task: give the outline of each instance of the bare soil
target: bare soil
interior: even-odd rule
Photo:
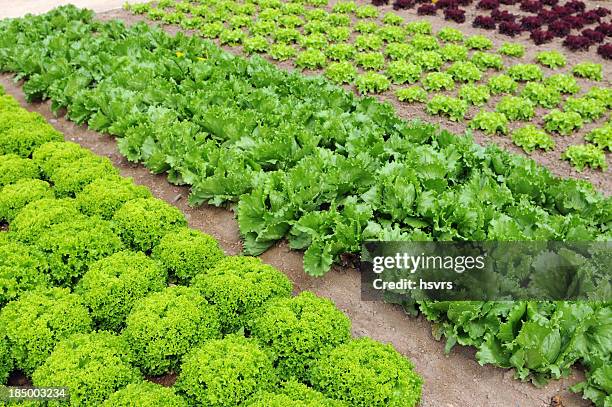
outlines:
[[[590,406],[588,402],[566,390],[569,386],[584,379],[583,372],[576,370],[570,378],[552,382],[544,388],[536,388],[531,384],[513,380],[513,372],[491,366],[480,366],[474,359],[475,349],[457,346],[448,355],[444,355],[444,343],[435,340],[431,333],[431,324],[422,317],[415,318],[407,315],[400,307],[383,303],[362,301],[360,297],[360,273],[351,267],[337,267],[322,278],[309,277],[303,272],[301,252],[291,251],[285,242],[280,242],[261,256],[264,261],[282,270],[294,282],[296,293],[306,290],[331,299],[352,321],[352,331],[355,336],[368,336],[385,343],[390,343],[400,352],[411,359],[425,381],[421,407],[542,407],[549,406],[553,397],[558,396],[566,407]],[[27,109],[42,114],[53,126],[64,134],[67,141],[75,142],[99,155],[109,157],[124,176],[133,178],[136,183],[149,187],[155,196],[176,206],[185,213],[190,226],[210,234],[218,240],[227,254],[239,254],[242,247],[237,225],[232,210],[205,205],[195,208],[188,207],[186,198],[189,192],[188,187],[180,187],[169,184],[163,175],[151,175],[145,167],[129,162],[119,154],[114,139],[73,123],[62,117],[54,117],[50,110],[50,103],[26,104],[20,84],[15,84],[9,75],[3,74],[0,78],[0,84]],[[175,378],[168,376],[154,380],[170,385]]]

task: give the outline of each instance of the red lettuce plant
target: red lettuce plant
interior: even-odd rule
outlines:
[[[521,25],[514,22],[504,21],[499,24],[499,31],[500,33],[508,36],[513,37],[520,34],[522,31]]]
[[[504,21],[509,22],[515,22],[518,16],[509,12],[506,10],[501,11],[499,10],[494,10],[491,12],[491,16],[495,21],[500,22]]]
[[[597,26],[595,30],[600,32],[607,36],[612,36],[612,23],[602,23],[598,26]]]
[[[494,19],[492,17],[488,16],[477,16],[474,20],[472,25],[476,28],[481,28],[490,30],[491,29],[495,29],[496,27],[496,23]]]
[[[580,36],[576,35],[568,35],[563,42],[563,45],[573,51],[584,50],[588,50],[592,43],[590,39],[581,35]]]
[[[605,17],[611,14],[612,13],[609,9],[602,7],[597,7],[599,8],[592,10],[594,11],[601,17]]]
[[[531,13],[536,13],[541,10],[542,6],[540,2],[536,0],[524,0],[521,2],[520,9],[523,11]]]
[[[393,9],[395,10],[404,9],[408,9],[414,6],[416,1],[412,0],[395,0],[393,4]]]
[[[569,24],[566,22],[562,20],[556,20],[549,24],[549,31],[550,31],[557,37],[562,38],[566,36],[571,32],[571,28]]]
[[[496,9],[498,8],[500,4],[498,0],[480,0],[476,7],[479,9],[491,10]]]
[[[608,43],[606,44],[600,45],[597,49],[597,53],[605,59],[612,59],[612,43]]]
[[[598,31],[591,29],[586,29],[581,32],[582,35],[590,40],[594,43],[601,43],[605,40],[605,35],[599,31]]]
[[[417,8],[417,14],[420,15],[435,15],[437,10],[435,6],[432,4],[423,4]]]
[[[554,37],[553,33],[549,31],[546,31],[538,29],[539,30],[533,30],[531,33],[530,37],[536,45],[540,45],[551,41]]]
[[[521,27],[525,30],[531,31],[532,30],[537,29],[543,25],[543,21],[540,17],[536,16],[526,16],[521,19]]]
[[[465,11],[461,9],[455,8],[449,8],[445,9],[444,14],[446,20],[450,20],[458,23],[462,23],[466,21],[465,15]]]
[[[571,10],[576,13],[585,11],[586,7],[586,5],[584,2],[576,0],[572,0],[574,1],[569,1],[565,3],[565,7]]]
[[[598,13],[592,10],[590,11],[584,12],[580,14],[578,14],[578,16],[584,19],[588,24],[592,24],[600,22],[601,18]]]
[[[581,29],[587,23],[582,17],[576,16],[569,16],[564,19],[565,22],[569,24],[572,29]]]

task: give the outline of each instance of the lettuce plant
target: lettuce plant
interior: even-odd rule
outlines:
[[[427,91],[432,91],[449,90],[453,90],[455,86],[455,82],[450,74],[443,72],[433,72],[427,74],[423,80],[423,85]]]
[[[205,273],[224,257],[224,253],[219,246],[218,242],[211,236],[202,232],[193,229],[183,228],[165,235],[154,249],[152,253],[152,257],[160,262],[170,273],[172,277],[182,283],[189,283],[198,273]]]
[[[265,264],[259,258],[234,256],[225,258],[216,263],[214,267],[207,272],[198,274],[192,281],[192,287],[198,289],[210,304],[214,305],[219,314],[222,329],[224,333],[238,332],[243,329],[247,329],[255,318],[260,315],[268,301],[275,298],[286,298],[290,296],[293,288],[292,284],[284,274],[273,267]]]
[[[583,62],[578,64],[573,67],[572,72],[575,76],[584,78],[589,79],[594,81],[598,81],[602,80],[603,76],[602,71],[602,65],[600,64],[589,62]]]
[[[583,145],[570,145],[562,155],[563,159],[569,160],[572,165],[580,172],[586,167],[588,166],[594,169],[600,168],[603,171],[607,171],[608,167],[605,154],[602,150],[591,144],[585,144]]]
[[[272,38],[278,43],[284,43],[288,44],[290,43],[294,43],[298,41],[301,35],[297,29],[293,28],[276,28],[271,34]]]
[[[391,79],[393,83],[399,84],[408,83],[414,83],[418,81],[422,73],[422,69],[417,65],[401,60],[397,61],[394,61],[389,64],[386,71],[387,76]]]
[[[440,54],[434,51],[419,51],[414,54],[412,61],[418,65],[424,70],[429,71],[436,71],[440,69],[444,63],[444,62]]]
[[[0,323],[7,338],[11,355],[15,363],[15,367],[30,375],[45,362],[59,341],[66,338],[75,333],[84,333],[92,330],[92,320],[80,296],[70,293],[69,289],[57,288],[50,288],[43,290],[36,290],[24,293],[18,299],[7,304],[0,313]]]
[[[256,35],[251,37],[246,38],[243,42],[243,47],[244,51],[248,54],[261,53],[268,51],[270,45],[266,37],[260,35]]]
[[[52,279],[57,285],[71,286],[86,272],[91,264],[98,260],[125,248],[118,235],[113,232],[111,223],[98,218],[75,217],[50,226],[42,232],[35,242],[36,247],[46,256]],[[43,202],[41,200],[33,203]]]
[[[447,73],[453,76],[454,80],[464,82],[472,82],[479,81],[482,77],[482,73],[475,64],[471,62],[463,61],[454,62],[448,69]]]
[[[224,29],[223,23],[216,21],[215,22],[205,23],[200,26],[200,33],[203,37],[213,39],[218,38],[221,33]]]
[[[36,179],[40,178],[40,169],[36,163],[32,160],[23,158],[15,154],[7,154],[5,155],[0,155],[0,188],[7,185],[15,183],[21,180]]]
[[[250,28],[251,33],[257,35],[266,36],[270,35],[275,32],[277,28],[277,24],[271,20],[266,20],[258,19]]]
[[[383,54],[379,52],[360,52],[356,54],[354,59],[358,66],[360,66],[368,70],[380,70],[384,67],[385,63],[385,59]]]
[[[596,128],[590,131],[585,137],[586,140],[594,144],[599,148],[603,150],[607,149],[608,151],[612,151],[612,123],[607,123],[601,127]]]
[[[340,43],[338,44],[331,44],[325,51],[328,58],[332,60],[339,61],[346,61],[352,59],[356,51],[353,44],[347,43]]]
[[[48,264],[43,255],[36,248],[17,241],[11,238],[6,241],[0,241],[0,308],[4,306],[7,302],[14,300],[19,297],[24,293],[32,291],[45,289],[51,285],[50,277],[48,273]],[[0,237],[12,235],[4,232]]]
[[[407,34],[404,28],[396,26],[389,26],[387,25],[382,27],[377,31],[375,35],[381,39],[388,43],[395,42],[401,42],[405,40]]]
[[[543,79],[543,74],[540,67],[534,64],[517,64],[510,67],[507,71],[507,75],[517,81],[521,81],[525,82],[530,81],[539,81]]]
[[[338,84],[347,83],[351,83],[355,78],[357,74],[357,70],[352,63],[344,61],[345,62],[337,62],[329,64],[325,71],[324,75],[329,79],[334,82]]]
[[[404,60],[410,57],[415,51],[413,47],[405,43],[394,42],[387,44],[384,53],[389,59],[394,60]]]
[[[351,20],[349,16],[345,14],[335,13],[331,13],[333,14],[330,14],[327,21],[328,21],[331,26],[336,27],[349,27],[351,23]]]
[[[334,5],[332,9],[334,13],[351,13],[356,11],[357,7],[356,3],[353,1],[340,1],[335,4]]]
[[[522,148],[525,152],[530,153],[538,148],[546,151],[554,149],[555,144],[551,136],[544,131],[531,124],[529,124],[512,132],[511,138],[514,144]]]
[[[78,284],[75,292],[79,294],[90,310],[95,324],[98,329],[119,331],[124,327],[126,318],[136,302],[150,293],[163,290],[166,286],[167,272],[160,263],[152,260],[140,252],[122,251],[93,263]]]
[[[481,35],[475,35],[470,37],[465,40],[464,45],[470,49],[479,50],[487,50],[492,48],[493,44],[491,40],[485,36]]]
[[[110,395],[101,405],[101,407],[130,407],[135,404],[139,406],[146,407],[162,406],[167,407],[188,407],[187,401],[175,393],[174,387],[166,387],[159,384],[147,381],[139,383],[132,383]]]
[[[504,114],[510,121],[520,120],[529,121],[535,116],[534,104],[529,99],[512,96],[504,96],[496,107],[496,111]]]
[[[420,20],[422,21],[414,21],[410,22],[406,25],[406,29],[409,34],[431,34],[432,30],[432,26],[430,22],[425,20]]]
[[[252,24],[252,20],[250,16],[242,15],[236,15],[232,17],[231,17],[229,21],[229,27],[233,29],[238,29],[244,27],[248,27]]]
[[[229,45],[234,46],[242,43],[242,41],[246,38],[246,34],[242,30],[238,29],[224,29],[219,35],[219,40],[222,45]]]
[[[409,43],[415,50],[420,51],[431,51],[436,50],[440,48],[439,44],[436,38],[430,35],[420,34],[415,34],[412,38]]]
[[[389,89],[390,85],[389,79],[384,75],[373,72],[367,72],[357,76],[355,83],[356,87],[361,94],[374,93],[380,93]]]
[[[226,407],[242,405],[258,391],[270,391],[275,388],[279,380],[267,352],[259,346],[255,340],[236,335],[229,335],[222,339],[208,341],[201,346],[196,347],[185,356],[181,367],[181,371],[175,386],[177,392],[197,405],[213,407]]]
[[[479,69],[484,70],[490,69],[501,70],[504,66],[502,57],[499,55],[491,53],[479,51],[477,51],[472,54],[471,62],[475,64]]]
[[[207,341],[221,336],[219,316],[216,309],[205,300],[195,288],[180,286],[172,286],[158,292],[154,292],[136,301],[126,321],[126,327],[122,332],[130,347],[136,365],[145,373],[149,375],[162,375],[178,368],[181,359],[190,349]],[[180,335],[175,334],[180,331]]]
[[[324,407],[347,407],[346,403],[326,397],[321,393],[293,379],[289,381],[281,383],[280,387],[272,391],[262,391],[258,392],[252,397],[247,400],[243,405],[246,407],[264,407],[277,406],[310,405]]]
[[[117,176],[106,178],[98,179],[84,187],[82,191],[77,194],[74,202],[82,213],[89,216],[98,216],[109,221],[116,211],[127,202],[134,199],[143,198],[148,198],[152,196],[147,187],[135,185],[132,179]]]
[[[89,155],[72,162],[67,163],[56,169],[50,177],[50,181],[54,184],[54,191],[58,197],[72,197],[83,190],[83,188],[98,179],[106,178],[118,175],[119,172],[108,158]]]
[[[565,102],[563,107],[566,112],[575,112],[579,114],[584,122],[590,122],[603,116],[607,109],[605,105],[597,99],[585,97],[573,98],[575,97],[569,97]]]
[[[372,407],[415,407],[421,399],[421,391],[423,380],[414,370],[413,365],[389,345],[383,345],[368,338],[360,338],[348,342],[335,348],[315,362],[311,369],[309,382],[313,384],[314,388],[334,398],[345,402],[350,405],[360,405]]]
[[[23,179],[11,184],[0,188],[0,222],[11,222],[20,210],[30,203],[42,199],[47,198],[52,199],[54,194],[49,184],[44,181],[36,179]]]
[[[102,331],[88,334],[77,333],[59,342],[43,365],[36,370],[32,376],[33,386],[46,387],[52,387],[60,383],[68,388],[71,404],[87,407],[99,406],[116,391],[131,383],[136,383],[143,380],[139,370],[132,365],[132,359],[125,338]]]
[[[396,26],[401,26],[404,22],[404,18],[398,15],[398,14],[393,13],[389,12],[391,13],[386,13],[383,17],[382,21],[385,24]]]
[[[339,42],[345,41],[349,39],[351,34],[351,32],[350,28],[346,27],[331,27],[327,33],[327,37],[328,37],[330,41]],[[335,45],[345,45],[343,44],[332,44]]]
[[[494,76],[490,78],[487,84],[491,92],[491,94],[495,95],[507,93],[514,93],[516,90],[518,85],[510,76],[503,74],[499,74],[501,75]]]
[[[321,20],[321,21],[317,20],[315,21],[310,21],[305,24],[303,28],[305,33],[307,34],[320,33],[324,34],[329,31],[330,27],[331,29],[331,24],[330,24],[325,20],[326,21]]]
[[[544,129],[549,132],[555,132],[561,135],[568,135],[582,127],[584,123],[580,114],[572,111],[565,112],[555,109],[543,116],[544,123]]]
[[[112,219],[115,230],[126,244],[136,250],[147,252],[151,251],[160,241],[163,236],[167,233],[182,227],[186,226],[187,222],[181,211],[163,201],[152,198],[141,198],[129,201],[116,211]]]
[[[327,60],[325,54],[321,51],[317,49],[307,49],[297,55],[295,62],[296,66],[305,69],[317,69],[325,67]]]
[[[521,97],[527,98],[537,105],[547,108],[555,108],[561,101],[561,93],[556,89],[537,82],[530,82],[526,84],[521,93]]]
[[[356,48],[361,51],[369,51],[367,50],[376,51],[382,49],[383,43],[382,39],[376,35],[372,34],[363,34],[358,36],[357,36],[354,43]]]
[[[523,57],[524,53],[525,53],[525,49],[523,45],[514,43],[505,43],[499,48],[498,52],[503,55],[509,56],[510,57],[519,58]]]
[[[465,46],[457,44],[447,44],[438,51],[439,53],[445,61],[449,61],[453,62],[458,61],[466,61],[468,58],[468,50]]]
[[[43,232],[47,231],[51,226],[69,220],[79,219],[83,217],[79,212],[73,199],[65,199],[43,198],[44,199],[35,200],[27,205],[17,213],[10,225],[11,229],[15,234],[19,240],[29,243],[35,242]]]
[[[537,62],[544,66],[546,66],[552,69],[563,67],[565,66],[567,61],[564,55],[557,51],[540,51],[536,56]]]
[[[412,87],[400,88],[395,91],[396,98],[402,102],[413,103],[418,102],[423,103],[427,101],[427,92],[422,88],[418,86],[410,86]]]
[[[283,377],[295,377],[301,380],[305,380],[310,366],[322,355],[332,350],[339,345],[347,342],[351,337],[350,329],[351,325],[350,320],[328,299],[320,298],[309,292],[303,292],[299,295],[291,298],[285,298],[272,301],[266,308],[265,312],[254,321],[250,334],[261,344],[271,351],[273,362],[279,374]]]
[[[379,13],[377,8],[371,5],[364,5],[362,6],[358,6],[355,12],[356,17],[360,19],[373,18],[374,18],[378,17]]]
[[[289,60],[297,55],[297,50],[291,45],[283,43],[279,43],[271,46],[269,52],[270,55],[274,60],[283,61]]]
[[[355,31],[360,33],[363,34],[370,34],[374,33],[379,30],[379,26],[376,22],[370,21],[360,21],[355,24],[354,29]]]
[[[575,94],[581,89],[576,80],[573,76],[566,74],[554,74],[544,79],[544,84],[550,88],[556,89],[559,92],[563,94]]]
[[[490,97],[490,93],[489,88],[485,85],[481,85],[467,84],[460,87],[458,94],[460,98],[464,100],[468,103],[477,106],[483,106],[488,101]]]
[[[495,112],[479,111],[475,116],[470,123],[470,128],[481,130],[486,134],[491,135],[499,133],[503,134],[507,134],[508,130],[508,120],[503,113]]]
[[[430,99],[426,106],[426,109],[429,114],[436,115],[443,115],[448,117],[453,121],[458,121],[463,120],[468,109],[467,103],[463,100],[452,97],[441,95],[437,95]]]
[[[612,88],[593,87],[583,96],[597,100],[603,104],[607,109],[612,109]]]
[[[278,22],[282,27],[287,28],[296,28],[301,26],[304,24],[304,20],[298,16],[293,14],[290,14],[286,15],[282,15],[278,18]]]
[[[448,42],[462,42],[464,38],[463,33],[459,30],[453,28],[447,27],[445,27],[438,31],[437,34],[438,38],[443,41]]]

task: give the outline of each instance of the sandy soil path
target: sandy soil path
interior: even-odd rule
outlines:
[[[18,17],[28,14],[26,13],[39,14],[44,13],[60,5],[73,4],[79,7],[84,7],[92,9],[97,12],[102,12],[122,7],[126,0],[0,0],[0,19],[5,18],[11,18]],[[147,0],[130,0],[130,3],[135,3],[144,2]]]

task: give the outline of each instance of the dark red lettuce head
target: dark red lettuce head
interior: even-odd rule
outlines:
[[[494,19],[492,17],[488,16],[483,16],[481,15],[474,18],[473,23],[473,27],[486,29],[488,30],[497,28],[496,27],[496,23]]]
[[[533,30],[531,33],[530,37],[536,45],[540,45],[551,41],[554,37],[554,36],[550,31],[546,31],[539,29],[537,30]]]
[[[562,20],[557,20],[549,24],[549,31],[550,31],[557,37],[562,38],[568,35],[571,31],[571,26],[566,22]]]
[[[592,45],[592,41],[586,37],[582,36],[574,35],[568,35],[563,42],[564,46],[573,51],[584,50],[588,50],[591,45]]]
[[[605,59],[612,59],[612,43],[608,43],[606,44],[600,45],[597,49],[597,53]]]
[[[437,10],[435,6],[432,4],[421,4],[417,9],[417,14],[420,15],[435,15]]]
[[[601,43],[605,40],[605,35],[599,31],[598,31],[591,29],[584,29],[581,33],[583,36],[589,39],[594,43]]]
[[[450,20],[458,23],[462,23],[466,21],[465,15],[465,11],[461,9],[455,8],[448,8],[444,10],[444,16],[446,20]]]

